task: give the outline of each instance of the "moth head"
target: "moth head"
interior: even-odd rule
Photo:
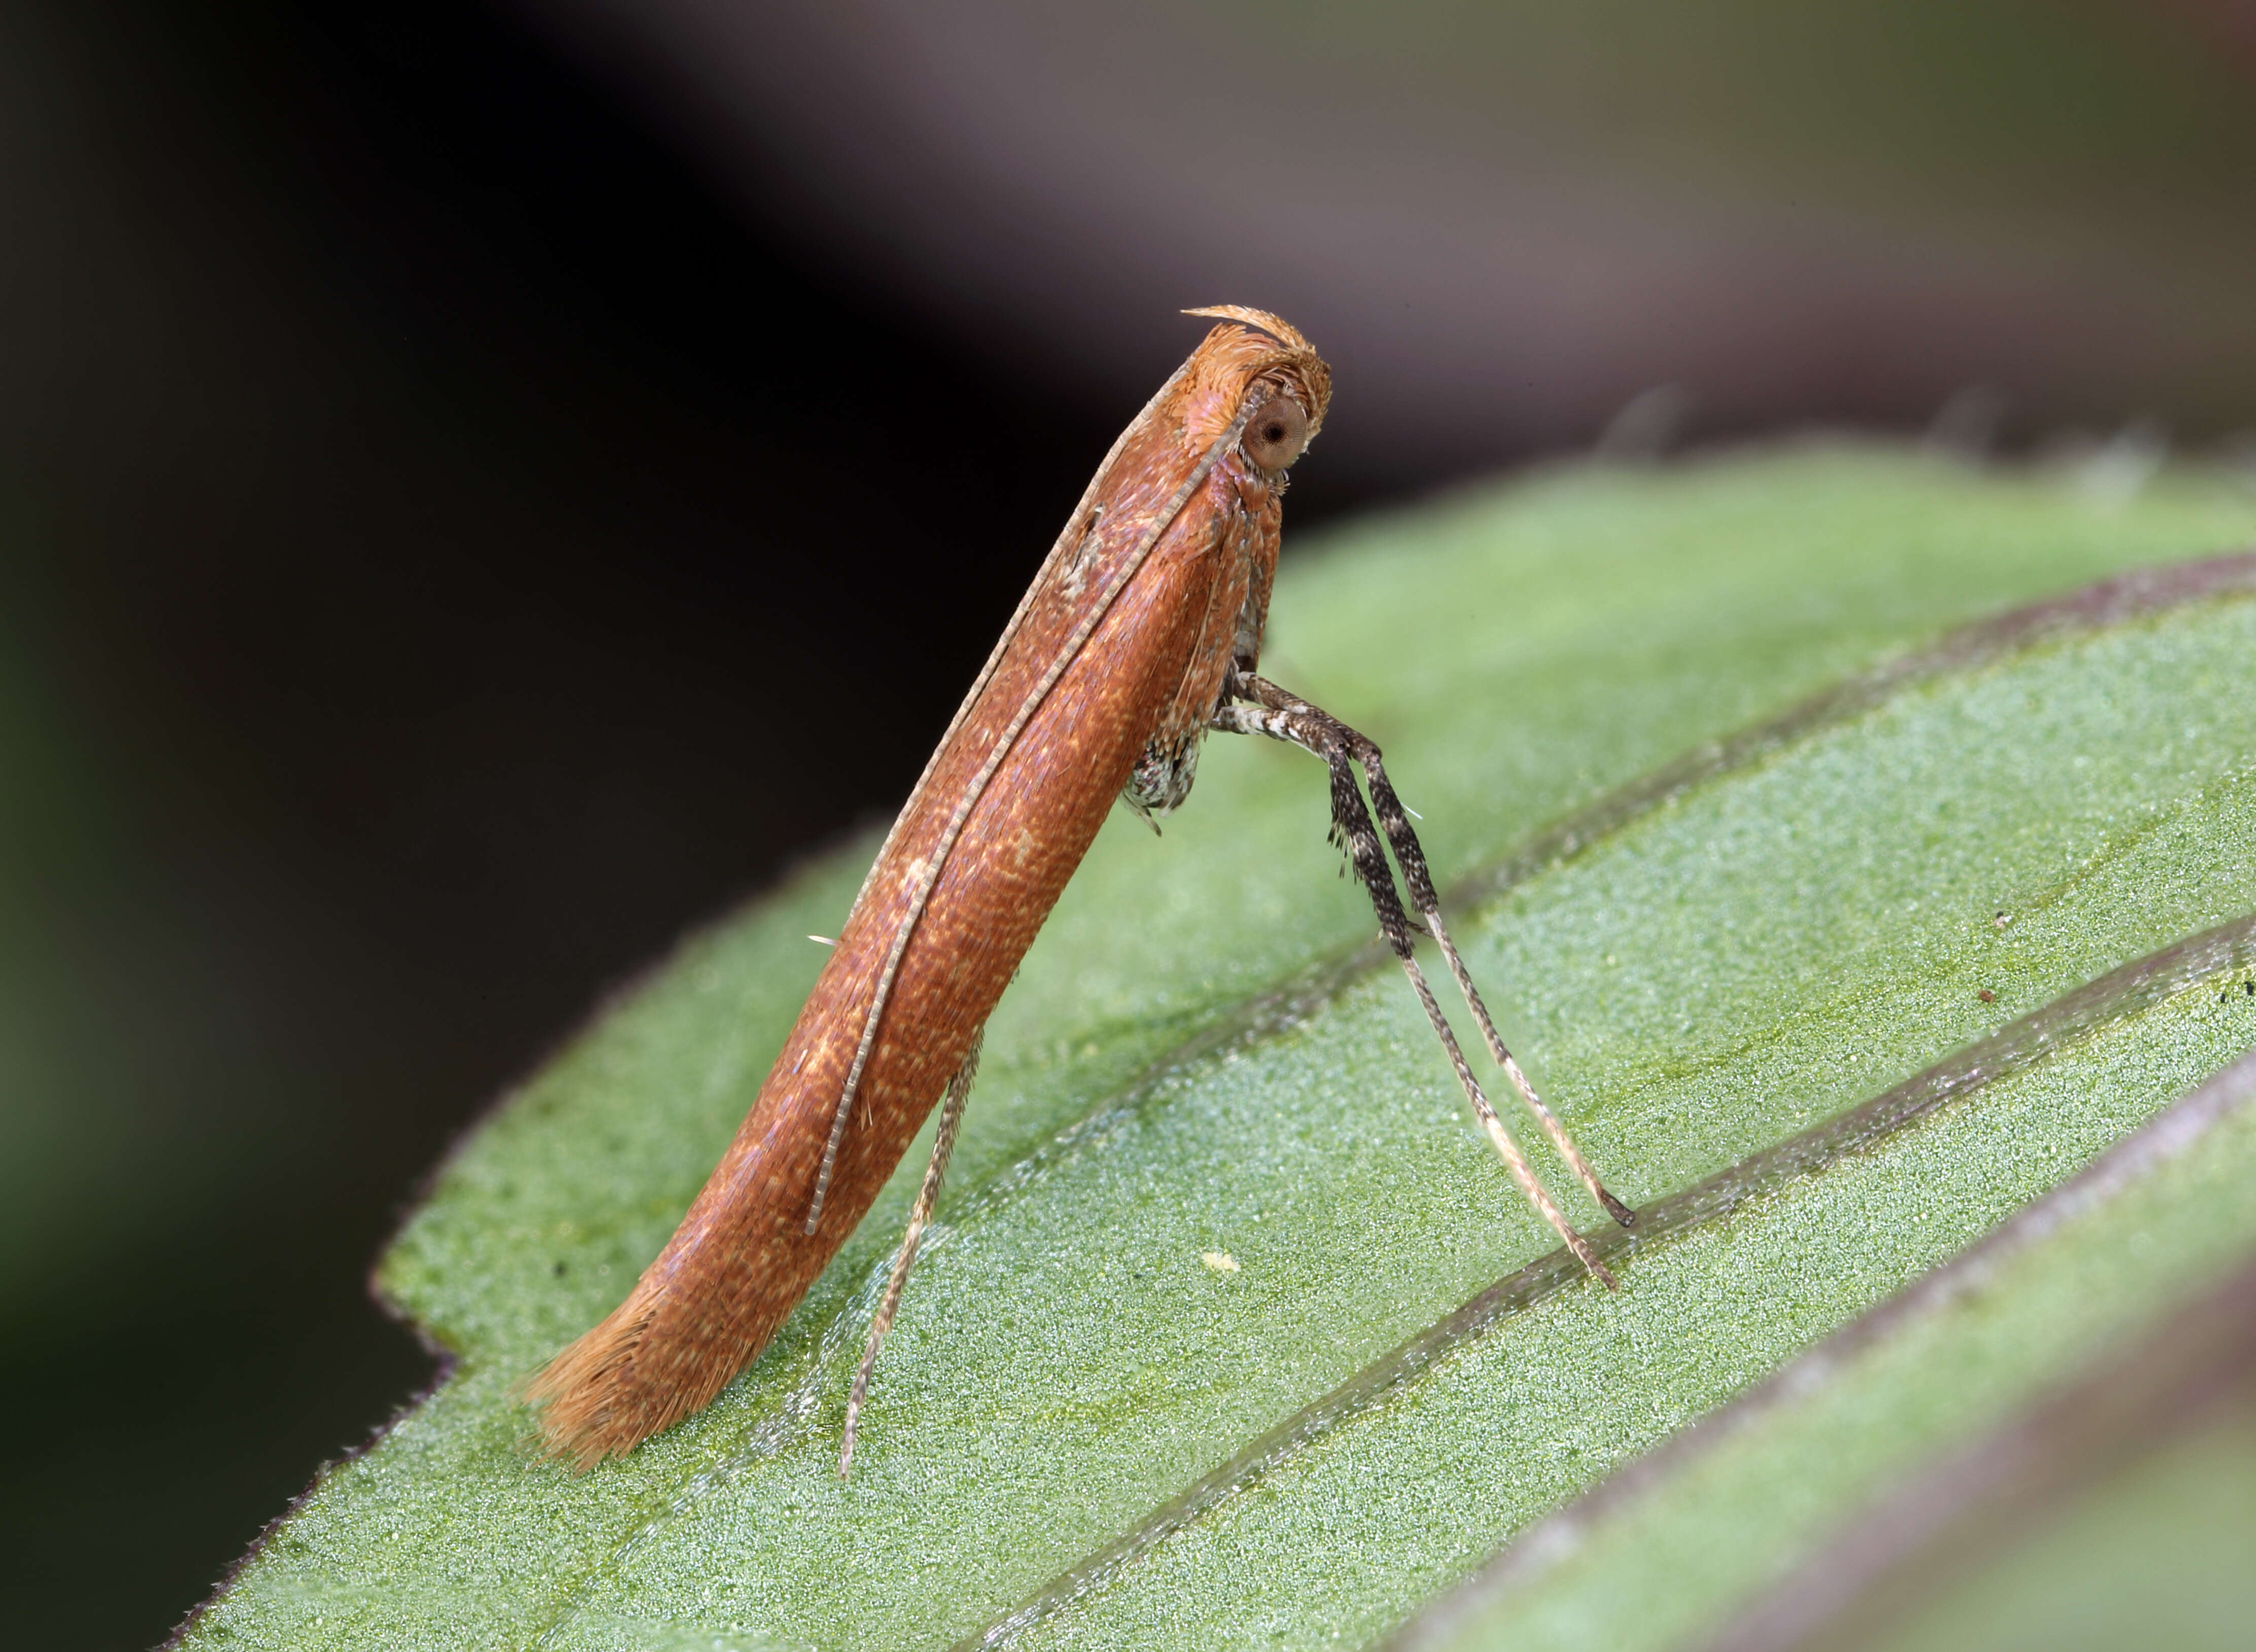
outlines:
[[[1268,313],[1235,306],[1220,306],[1188,312],[1221,321],[1184,365],[1182,384],[1188,404],[1201,410],[1193,419],[1198,441],[1216,439],[1234,425],[1237,448],[1245,465],[1274,477],[1296,460],[1321,428],[1330,393],[1330,370],[1298,330]]]
[[[1289,395],[1277,394],[1268,397],[1255,410],[1244,426],[1240,446],[1246,457],[1262,470],[1273,473],[1285,469],[1299,456],[1311,435],[1308,415],[1298,402]]]

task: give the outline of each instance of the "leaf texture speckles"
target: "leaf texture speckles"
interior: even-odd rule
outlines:
[[[854,1479],[835,1478],[835,1436],[861,1323],[913,1187],[918,1152],[768,1353],[705,1415],[582,1480],[527,1459],[511,1384],[618,1297],[668,1233],[758,1085],[867,861],[858,845],[701,937],[525,1085],[465,1147],[382,1266],[383,1288],[459,1360],[448,1381],[364,1456],[330,1473],[185,1636],[189,1645],[819,1646],[1335,1644],[1385,1635],[1523,1531],[1978,1240],[2256,1043],[2256,1002],[2218,989],[2244,963],[2227,952],[1990,1072],[1981,1086],[1627,1256],[1618,1297],[1574,1285],[1513,1307],[1100,1574],[1087,1569],[1244,1450],[1551,1252],[1475,1131],[1401,982],[1357,963],[1371,920],[1326,842],[1322,770],[1283,749],[1217,743],[1166,839],[1110,826],[998,1011],[948,1195],[873,1390]],[[1868,451],[1808,449],[1657,473],[1569,472],[1339,534],[1280,575],[1271,633],[1274,669],[1378,738],[1444,881],[1468,893],[1458,938],[1512,1041],[1620,1192],[1659,1206],[2070,1000],[2079,988],[2256,911],[2256,603],[2224,575],[1942,658],[1920,652],[1983,615],[2256,541],[2256,497],[2192,473],[2104,512],[2069,486]],[[1835,1467],[1801,1466],[1794,1495],[1822,1512],[1947,1431],[1955,1396],[1914,1374],[1896,1395],[1913,1413]],[[2217,1180],[2205,1227],[2150,1226],[2153,1279],[2256,1242],[2256,1195],[2231,1193],[2227,1131],[2185,1169]],[[2024,1343],[2065,1359],[2109,1334],[2108,1294],[2063,1294],[2041,1276]],[[2010,1402],[2014,1360],[1972,1351],[1953,1379],[1976,1408]],[[1618,1560],[1610,1582],[1624,1600],[1669,1599],[1660,1579]],[[1704,1620],[1654,1608],[1659,1646]],[[1788,1564],[1789,1522],[1746,1564]]]

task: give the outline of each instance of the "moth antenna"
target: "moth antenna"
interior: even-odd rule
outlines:
[[[934,851],[924,859],[915,890],[898,926],[864,1021],[859,1042],[839,1099],[819,1169],[804,1231],[812,1235],[818,1227],[854,1100],[906,948],[966,822],[1025,729],[1143,566],[1168,528],[1224,454],[1239,441],[1258,404],[1251,397],[1150,522],[1103,595],[1091,605],[991,747],[982,767],[958,799]]]

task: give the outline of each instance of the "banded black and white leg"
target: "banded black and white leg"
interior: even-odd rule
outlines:
[[[1378,837],[1384,831],[1424,929],[1435,938],[1497,1063],[1504,1069],[1525,1106],[1570,1168],[1609,1214],[1625,1227],[1634,1222],[1634,1212],[1605,1189],[1562,1125],[1542,1101],[1503,1041],[1443,922],[1431,875],[1406,812],[1392,787],[1377,744],[1329,714],[1256,675],[1240,674],[1233,691],[1251,704],[1223,705],[1211,723],[1219,731],[1263,735],[1301,748],[1324,760],[1330,772],[1334,839],[1342,843],[1373,903],[1384,935],[1400,961],[1481,1121],[1523,1192],[1590,1271],[1611,1286],[1612,1280],[1551,1199],[1474,1078],[1414,957],[1413,927],[1404,911]],[[1353,774],[1360,766],[1371,795],[1368,810]]]
[[[976,1074],[983,1039],[983,1027],[946,1087],[933,1151],[884,1296],[871,1324],[865,1351],[852,1383],[847,1406],[838,1473],[842,1478],[848,1475],[855,1448],[859,1413],[864,1403],[878,1353],[895,1316],[924,1231],[929,1224]]]
[[[1265,679],[1250,676],[1240,679],[1240,689],[1264,707],[1328,724],[1364,771],[1373,811],[1401,869],[1413,907],[1436,941],[1497,1064],[1505,1070],[1521,1100],[1563,1159],[1602,1207],[1621,1226],[1634,1225],[1634,1212],[1604,1188],[1563,1125],[1540,1100],[1504,1042],[1443,922],[1430,871],[1407,815],[1385,772],[1382,754],[1371,740]]]

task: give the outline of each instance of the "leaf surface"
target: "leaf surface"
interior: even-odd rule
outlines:
[[[1210,741],[1194,798],[1156,842],[1132,818],[1110,822],[999,1009],[948,1192],[878,1374],[852,1480],[834,1473],[845,1381],[922,1162],[920,1148],[769,1352],[702,1416],[584,1479],[530,1459],[511,1385],[614,1303],[669,1233],[757,1089],[874,847],[855,843],[684,947],[511,1097],[452,1160],[379,1271],[387,1295],[458,1359],[447,1381],[364,1455],[328,1473],[185,1636],[190,1646],[737,1647],[1317,1645],[1385,1634],[1514,1536],[1956,1253],[2256,1044],[2245,940],[2229,935],[2106,1003],[2056,1010],[2079,988],[2256,911],[2256,609],[2246,570],[1925,655],[1951,627],[2128,569],[2217,554],[2256,539],[2256,497],[2219,475],[2166,474],[2130,504],[2102,503],[2068,473],[1988,474],[1888,451],[1810,446],[1650,473],[1573,469],[1362,524],[1299,553],[1279,580],[1266,671],[1378,738],[1445,883],[1458,883],[1457,935],[1510,1039],[1619,1193],[1688,1216],[1625,1256],[1618,1295],[1562,1278],[1456,1332],[1453,1314],[1552,1251],[1471,1122],[1403,981],[1369,958],[1370,910],[1326,842],[1322,770],[1283,747]],[[1646,1602],[1634,1634],[1667,1645],[1788,1564],[1808,1524],[2027,1388],[2027,1358],[2072,1359],[2124,1323],[2130,1297],[2256,1246],[2256,1145],[2226,1129],[2187,1161],[2210,1191],[2201,1224],[2148,1224],[2143,1274],[2117,1231],[2100,1287],[2021,1291],[2029,1323],[1970,1341],[1967,1371],[1913,1369],[1862,1452],[1795,1462],[1800,1509],[1686,1602],[1660,1563],[1622,1562],[1597,1593]],[[1693,1210],[1692,1190],[1998,1035],[2018,1051],[1935,1106]]]

